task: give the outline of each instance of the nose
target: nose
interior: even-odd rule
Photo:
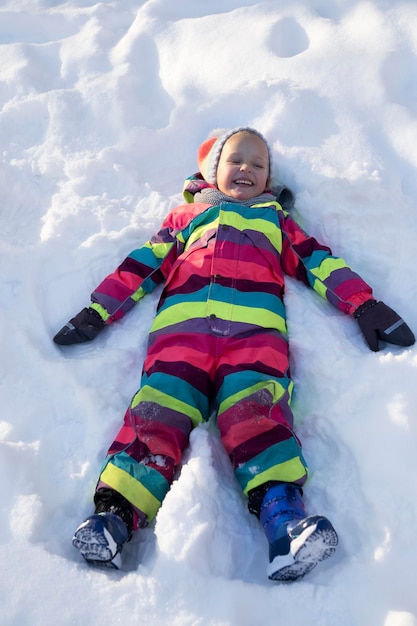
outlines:
[[[243,162],[240,167],[241,171],[250,171],[251,169],[251,167],[249,163]]]

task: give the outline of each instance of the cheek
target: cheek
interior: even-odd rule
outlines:
[[[258,177],[257,179],[258,183],[258,185],[263,187],[264,189],[267,187],[268,181],[268,175],[262,172]]]
[[[219,173],[218,171],[217,179],[218,183],[220,182],[224,184],[226,184],[231,181],[232,175],[230,169],[224,168]]]
[[[216,183],[218,188],[223,192],[227,190],[228,186],[228,182],[224,172],[221,172],[223,173],[218,174]]]

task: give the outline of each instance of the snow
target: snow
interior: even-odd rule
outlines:
[[[91,291],[120,261],[157,229],[166,213],[181,201],[182,179],[196,171],[196,148],[212,129],[253,125],[270,139],[276,175],[296,192],[296,217],[306,230],[328,244],[374,287],[375,296],[395,308],[417,332],[416,196],[417,190],[417,4],[404,0],[199,0],[115,0],[106,3],[89,0],[3,0],[0,4],[0,240],[1,262],[0,317],[2,354],[0,376],[0,465],[2,478],[0,560],[0,623],[9,626],[71,625],[270,626],[417,626],[415,581],[417,510],[417,417],[417,345],[407,350],[390,346],[375,354],[368,350],[355,322],[335,310],[303,286],[288,280],[287,301],[296,392],[294,411],[312,476],[304,492],[308,512],[328,515],[340,534],[338,554],[296,585],[275,585],[266,579],[267,543],[257,519],[248,512],[212,423],[193,432],[182,470],[169,493],[153,527],[139,533],[125,551],[125,569],[118,573],[87,568],[71,544],[72,531],[92,510],[92,495],[103,457],[119,426],[125,409],[138,386],[147,337],[159,294],[152,294],[127,317],[91,344],[64,349],[52,343],[52,335],[88,302]]]

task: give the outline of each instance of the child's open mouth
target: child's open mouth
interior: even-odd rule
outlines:
[[[249,186],[251,186],[254,184],[250,181],[245,179],[239,179],[234,181],[236,185],[237,184],[241,184]]]

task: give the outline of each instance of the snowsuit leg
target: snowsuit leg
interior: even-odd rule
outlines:
[[[170,486],[193,427],[208,419],[210,402],[213,393],[212,372],[215,364],[208,343],[201,334],[172,332],[165,328],[163,332],[151,334],[140,387],[124,417],[124,423],[109,450],[96,488],[108,486],[124,496],[136,508],[139,518],[139,526],[154,518]]]
[[[307,480],[307,467],[301,451],[301,446],[293,430],[293,415],[290,407],[293,388],[293,383],[289,374],[288,351],[287,341],[278,332],[257,330],[244,337],[232,339],[227,342],[225,350],[218,362],[216,383],[217,399],[219,407],[217,419],[222,441],[231,461],[236,477],[243,492],[247,495],[249,491],[270,481],[286,482],[301,485]]]

